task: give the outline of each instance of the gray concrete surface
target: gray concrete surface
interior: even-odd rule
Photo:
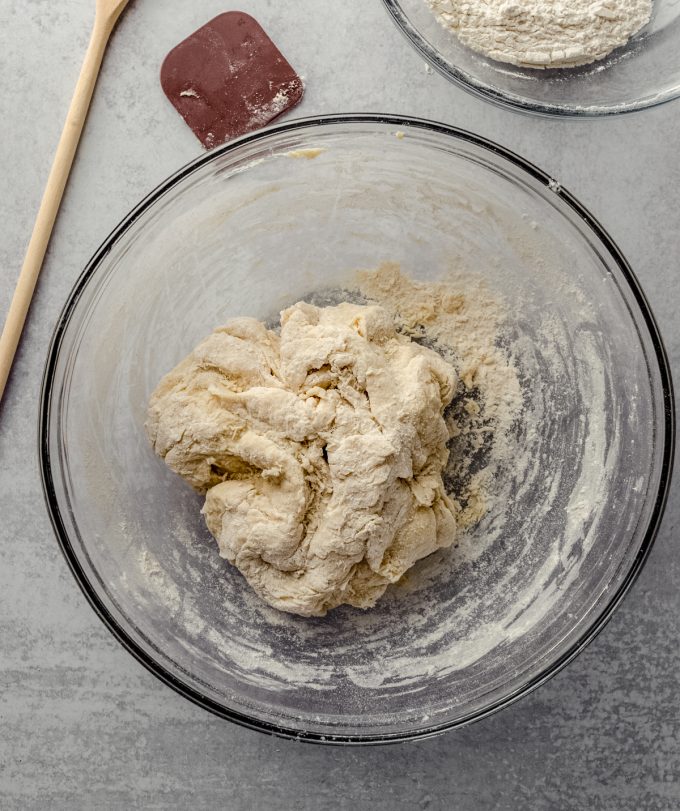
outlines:
[[[232,726],[189,704],[150,675],[119,646],[85,603],[60,554],[43,507],[36,451],[37,402],[49,336],[69,289],[95,248],[122,216],[155,184],[200,152],[199,145],[162,96],[156,75],[163,55],[191,30],[229,6],[215,0],[134,0],[115,33],[0,416],[0,807],[4,809],[357,809],[590,809],[672,809],[680,807],[680,559],[676,545],[680,500],[677,483],[652,557],[636,586],[605,631],[572,665],[534,694],[488,720],[424,743],[356,750],[295,744]],[[378,0],[302,1],[241,0],[239,7],[258,17],[307,81],[307,94],[295,115],[348,111],[387,111],[436,118],[474,130],[525,155],[559,179],[601,218],[631,261],[659,318],[676,375],[680,379],[679,275],[680,231],[680,102],[635,117],[589,122],[542,121],[495,109],[430,74],[391,23]],[[87,39],[95,0],[0,0],[0,317],[6,310]]]

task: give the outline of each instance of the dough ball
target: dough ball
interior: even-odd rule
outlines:
[[[323,309],[301,302],[282,312],[280,337],[255,319],[237,318],[213,333],[160,382],[149,403],[147,430],[156,454],[207,498],[202,512],[223,556],[238,568],[258,594],[275,608],[301,615],[318,617],[342,603],[367,609],[419,559],[453,542],[456,532],[454,509],[444,490],[441,475],[448,458],[448,432],[442,415],[457,385],[455,371],[438,354],[397,333],[389,314],[379,306],[340,305]]]

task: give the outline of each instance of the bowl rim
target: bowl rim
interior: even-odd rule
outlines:
[[[509,705],[536,689],[572,661],[601,631],[641,571],[656,537],[667,500],[673,466],[675,442],[675,413],[673,383],[666,351],[651,309],[636,277],[620,250],[601,225],[568,191],[527,160],[489,140],[460,128],[429,120],[399,115],[361,113],[326,115],[302,118],[271,126],[231,141],[192,160],[151,191],[110,233],[87,264],[75,283],[57,321],[50,344],[44,370],[39,404],[38,451],[44,499],[53,529],[62,552],[80,588],[97,615],[121,644],[150,672],[181,695],[210,712],[248,728],[296,740],[334,744],[380,744],[428,738],[488,716]],[[110,612],[88,578],[73,549],[57,499],[50,447],[50,420],[54,396],[54,375],[65,333],[80,297],[115,242],[163,195],[184,179],[208,163],[243,146],[275,135],[331,125],[355,125],[376,124],[435,133],[481,147],[517,166],[559,196],[595,234],[618,266],[634,297],[654,348],[662,386],[665,434],[659,484],[645,534],[637,554],[624,578],[599,614],[568,649],[548,667],[506,696],[461,718],[413,730],[372,734],[342,734],[324,733],[271,723],[219,703],[177,677],[144,650]]]
[[[680,98],[680,86],[674,91],[666,91],[635,101],[599,106],[582,106],[575,104],[562,104],[532,101],[518,94],[503,91],[492,85],[482,81],[443,58],[440,53],[415,27],[402,7],[401,0],[382,0],[388,13],[400,31],[412,46],[430,66],[447,79],[473,95],[492,104],[521,113],[549,118],[559,117],[573,119],[600,118],[639,112],[657,107]]]

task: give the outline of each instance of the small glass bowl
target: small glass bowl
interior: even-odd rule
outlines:
[[[426,737],[486,715],[536,687],[569,661],[598,632],[633,581],[647,556],[663,511],[672,466],[674,415],[669,367],[652,315],[629,265],[597,222],[569,193],[525,160],[472,134],[436,123],[398,117],[360,115],[299,120],[246,136],[198,158],[152,192],[109,236],[78,279],[56,327],[45,371],[41,408],[40,450],[45,498],[62,549],[87,599],[125,647],[163,681],[202,707],[247,726],[308,741],[374,743]],[[260,601],[233,567],[221,559],[200,515],[202,500],[153,454],[143,430],[148,399],[160,378],[217,325],[238,314],[268,319],[297,300],[352,287],[353,271],[390,260],[420,280],[435,280],[451,268],[476,273],[505,299],[508,315],[502,338],[517,366],[525,401],[525,419],[517,425],[517,455],[493,484],[497,494],[483,519],[458,544],[421,562],[369,612],[342,607],[323,618],[303,618],[278,612]]]
[[[425,0],[382,0],[393,20],[424,59],[444,76],[476,95],[502,106],[529,113],[560,116],[603,116],[642,110],[680,97],[680,5],[674,0],[654,0],[651,22],[625,44],[600,61],[582,67],[541,70],[523,68],[495,61],[473,51],[461,43],[455,35],[440,24]]]

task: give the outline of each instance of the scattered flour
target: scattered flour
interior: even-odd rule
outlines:
[[[286,110],[290,103],[290,94],[299,92],[299,80],[296,78],[281,87],[273,98],[265,103],[257,104],[252,104],[246,98],[244,101],[251,116],[247,126],[249,131],[250,130],[266,125]]]
[[[455,367],[459,377],[458,390],[447,416],[452,445],[448,470],[449,493],[455,500],[458,508],[457,523],[462,529],[477,523],[486,510],[490,495],[489,484],[500,463],[510,458],[515,450],[507,438],[522,408],[522,396],[515,367],[499,343],[499,326],[505,316],[503,305],[479,278],[459,276],[433,283],[415,282],[402,273],[397,264],[385,263],[376,271],[365,271],[358,274],[361,292],[390,311],[403,332],[413,338],[419,338],[435,348]]]

